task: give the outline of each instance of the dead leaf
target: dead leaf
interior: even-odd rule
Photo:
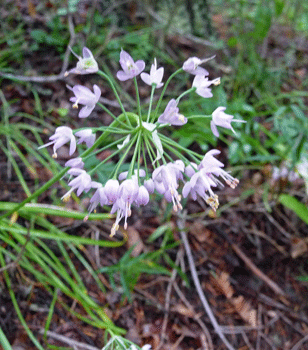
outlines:
[[[127,243],[128,248],[130,248],[135,245],[135,247],[132,252],[131,255],[135,257],[140,255],[144,248],[144,245],[142,241],[139,233],[133,226],[129,226],[127,230],[127,234],[128,238],[126,245]]]
[[[306,242],[302,239],[297,237],[293,237],[291,241],[291,252],[290,250],[291,256],[294,260],[295,259],[301,256],[307,252],[308,250],[308,246]]]

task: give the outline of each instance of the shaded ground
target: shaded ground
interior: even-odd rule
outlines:
[[[286,192],[304,197],[303,181],[297,180],[291,184],[285,179],[274,181],[271,177],[271,164],[262,169],[242,171],[239,187],[235,190],[223,189],[219,194],[222,209],[217,215],[204,209],[204,203],[188,201],[185,207],[185,218],[181,219],[187,233],[200,283],[212,310],[229,341],[237,350],[253,349],[260,350],[275,349],[291,350],[308,349],[307,282],[298,281],[298,277],[308,275],[307,250],[308,227],[294,213],[277,204],[276,200],[279,193]],[[107,290],[104,296],[91,281],[86,271],[79,271],[91,296],[107,307],[108,314],[115,324],[128,330],[127,337],[138,344],[150,343],[155,349],[225,349],[205,312],[193,282],[178,226],[179,218],[172,214],[169,224],[170,240],[179,243],[167,252],[188,276],[188,281],[183,280],[174,269],[172,277],[143,274],[137,283],[132,296],[132,301],[122,297],[120,281],[116,280],[118,289],[114,291],[105,275],[100,276]],[[134,210],[129,226],[127,246],[115,249],[84,247],[84,254],[95,269],[117,263],[129,247],[138,242],[136,254],[161,248],[163,238],[159,238],[153,243],[147,243],[148,237],[160,226],[166,223],[162,218],[171,211],[164,201],[153,201],[148,207]],[[40,339],[38,331],[44,324],[52,297],[41,286],[28,279],[18,267],[12,271],[19,304],[28,325]],[[67,315],[61,304],[62,300],[78,309],[68,298],[60,294],[52,321],[49,341],[59,346],[66,345],[54,336],[62,336],[99,348],[103,346],[103,332]],[[6,289],[1,287],[0,300],[0,324],[11,343],[23,349],[33,349],[31,344],[17,318]],[[29,87],[3,79],[2,90],[7,101],[15,100],[10,106],[12,113],[23,112],[36,115],[35,103]],[[42,109],[46,111],[52,106],[67,108],[70,94],[65,87],[65,83],[86,83],[85,77],[70,77],[67,82],[59,81],[35,86],[41,91],[48,91],[48,96],[40,95]],[[13,171],[10,173],[5,155],[0,153],[1,192],[0,201],[20,202],[26,197]],[[61,218],[49,218],[69,233],[71,229],[81,235],[89,236],[98,231],[102,237],[108,238],[112,221],[83,223]],[[39,74],[55,73],[61,64],[55,52],[45,51],[38,57],[27,57],[27,64],[36,67],[44,67],[44,73],[37,69]],[[31,189],[51,178],[49,172],[32,162],[38,176],[24,168],[25,177]],[[96,127],[102,119],[108,125],[108,116],[95,112],[87,122]],[[54,126],[62,125],[68,117],[61,117],[56,111],[52,111],[49,123]],[[40,203],[51,203],[55,192],[49,191],[39,198]],[[102,96],[112,102],[113,98],[107,87],[102,86]],[[69,202],[67,206],[82,210],[87,206],[86,200],[79,205]],[[58,183],[53,186],[59,198],[65,191]],[[59,163],[64,164],[67,151],[59,155]],[[24,119],[12,116],[9,121],[13,124]],[[270,184],[269,192],[265,194],[264,182]],[[66,121],[71,125],[77,125],[76,118]],[[219,148],[225,153],[227,147],[222,143]],[[51,130],[46,130],[46,142]],[[25,290],[32,285],[31,294]],[[277,43],[276,50],[282,48]],[[170,265],[164,263],[171,272]],[[0,283],[4,286],[1,274]],[[75,114],[71,109],[69,116]]]

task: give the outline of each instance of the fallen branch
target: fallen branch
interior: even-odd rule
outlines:
[[[184,231],[185,225],[185,220],[184,215],[179,213],[178,216],[177,224],[180,231],[181,239],[185,249],[187,256],[192,277],[199,296],[205,310],[216,332],[220,338],[229,350],[235,350],[226,338],[222,331],[220,326],[217,321],[212,311],[203,291],[200,283],[195,265],[190,247],[185,230]]]

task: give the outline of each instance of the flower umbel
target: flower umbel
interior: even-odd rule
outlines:
[[[200,115],[186,117],[179,112],[179,104],[186,94],[194,92],[205,98],[212,97],[211,87],[220,83],[220,78],[209,80],[208,71],[199,66],[209,60],[192,57],[184,62],[183,69],[179,69],[167,80],[159,98],[154,97],[156,90],[164,85],[163,81],[164,67],[158,68],[156,58],[151,66],[150,73],[142,73],[146,63],[142,60],[134,61],[128,53],[122,50],[120,54],[120,63],[122,70],[117,72],[117,77],[121,82],[134,78],[136,96],[136,110],[127,112],[127,107],[121,100],[112,79],[106,73],[99,71],[98,73],[106,79],[111,86],[121,110],[121,114],[117,116],[104,105],[98,104],[114,121],[108,126],[107,119],[94,128],[81,128],[74,131],[66,126],[58,127],[48,143],[39,148],[53,145],[54,158],[57,156],[57,149],[65,144],[70,143],[69,155],[72,156],[79,144],[85,143],[88,149],[66,162],[69,191],[61,198],[66,201],[74,190],[79,197],[83,192],[92,192],[89,200],[88,213],[94,212],[98,207],[111,206],[111,214],[117,215],[111,229],[111,235],[115,235],[122,221],[125,230],[134,207],[140,207],[148,204],[151,195],[155,192],[163,196],[166,201],[172,204],[174,211],[182,210],[181,198],[191,196],[194,201],[200,196],[215,212],[219,204],[216,188],[223,187],[224,183],[234,189],[239,181],[223,169],[224,164],[215,157],[221,152],[215,149],[209,151],[203,156],[171,139],[168,133],[161,130],[168,126],[182,126],[195,117],[209,117]],[[70,99],[74,108],[82,107],[79,112],[79,118],[87,118],[92,112],[101,97],[101,90],[97,85],[93,85],[93,92],[86,86],[76,85],[68,88],[75,94]],[[192,87],[176,98],[169,98],[165,110],[160,110],[166,89],[172,77],[184,71],[194,75]],[[212,114],[211,128],[215,136],[219,136],[217,126],[233,130],[230,122],[245,122],[238,120],[234,120],[232,116],[224,113],[226,107],[218,107]],[[77,66],[69,73],[86,74],[98,71],[98,66],[90,50],[83,48],[83,57],[78,57]],[[141,106],[137,78],[140,73],[144,83],[152,87],[150,96],[145,106]],[[186,103],[186,113],[188,108]]]

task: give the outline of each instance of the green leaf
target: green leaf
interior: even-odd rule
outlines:
[[[272,17],[272,11],[270,7],[260,3],[255,16],[255,27],[253,32],[253,36],[257,39],[264,39],[268,33],[269,29],[270,29]]]
[[[275,0],[275,12],[276,16],[282,15],[281,14],[284,8],[284,0]]]
[[[304,222],[308,224],[308,207],[303,203],[302,203],[294,197],[290,195],[286,194],[283,194],[279,196],[279,202],[296,213],[298,217],[300,217]]]

